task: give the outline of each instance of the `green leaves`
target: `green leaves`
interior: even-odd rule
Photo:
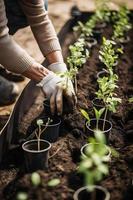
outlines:
[[[97,121],[98,121],[105,110],[105,108],[100,108],[102,109],[98,110],[94,107],[93,107]]]
[[[90,119],[89,115],[85,110],[81,109],[80,110],[80,111],[85,118],[88,122],[90,125]]]
[[[47,185],[50,187],[54,187],[58,185],[59,183],[60,185],[60,179],[55,178],[51,180],[50,180]]]
[[[41,183],[41,179],[40,175],[36,172],[35,172],[31,174],[31,181],[34,186],[39,186]]]
[[[129,19],[129,13],[130,13],[126,6],[121,6],[118,13],[113,17],[115,21],[114,27],[114,31],[113,36],[112,38],[118,41],[120,41],[124,39],[125,35],[127,32],[128,31],[132,28],[132,26]]]
[[[28,200],[28,194],[25,192],[19,192],[17,195],[16,199],[19,200]]]
[[[90,138],[90,140],[88,141],[92,142],[87,144],[89,145],[85,146],[85,149],[84,154],[86,155],[81,157],[81,161],[79,165],[78,171],[82,173],[83,173],[85,182],[86,185],[91,186],[95,184],[96,184],[96,182],[101,180],[103,177],[103,176],[108,174],[109,172],[108,167],[109,157],[108,146],[105,145],[106,141],[103,132],[96,130],[95,132],[95,136],[94,138]]]

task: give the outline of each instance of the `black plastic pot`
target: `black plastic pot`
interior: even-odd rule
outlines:
[[[41,135],[41,139],[47,140],[48,142],[52,143],[56,142],[59,136],[59,130],[61,122],[61,119],[58,117],[51,117],[50,120],[51,118],[52,122],[49,122],[51,123],[47,125],[47,127]],[[43,121],[45,125],[48,120],[48,118],[46,117],[40,119],[44,120]],[[42,129],[46,127],[44,125]]]
[[[94,145],[94,144],[90,143],[85,144],[84,146],[82,146],[82,148],[80,150],[82,156],[86,157],[86,148],[92,145]],[[103,144],[103,146],[107,150],[107,155],[106,155],[107,161],[110,161],[111,158],[111,151],[110,148],[107,145]],[[95,145],[99,145],[99,143],[95,143]],[[100,144],[100,145],[102,145]]]
[[[125,36],[125,38],[119,40],[120,43],[124,45],[130,42],[130,37],[129,36]]]
[[[98,41],[100,41],[101,37],[102,32],[103,34],[103,29],[100,29],[96,27],[93,29],[93,34],[94,38]]]
[[[51,116],[50,103],[50,101],[46,99],[43,101],[44,111],[46,116]]]
[[[47,168],[48,168],[48,164],[49,150],[51,148],[51,144],[48,141],[44,140],[41,139],[40,142],[40,151],[38,151],[38,140],[36,139],[34,140],[30,140],[24,143],[23,142],[22,148],[24,151],[25,164],[25,168],[27,172],[31,172],[39,170],[43,170]]]
[[[73,113],[74,109],[74,106],[72,105],[72,101],[69,101],[64,95],[63,100],[63,114],[66,114]],[[45,116],[49,116],[49,117],[53,116],[51,112],[50,105],[50,101],[47,99],[46,98],[43,102],[44,109],[45,115]],[[54,115],[55,116],[57,116],[57,112],[58,113],[56,109]]]
[[[88,187],[90,186],[85,186],[78,189],[74,194],[73,199],[76,200],[110,200],[110,194],[107,190],[107,189],[100,186],[94,185],[95,186]],[[93,191],[91,190],[90,189],[90,188],[92,189],[93,187]]]
[[[104,29],[107,25],[107,23],[105,22],[100,22],[96,23],[96,24],[95,28],[98,29]]]
[[[86,42],[86,46],[89,50],[90,49],[97,45],[97,40],[95,38],[91,37],[87,37],[85,40]]]
[[[112,123],[111,122],[107,120],[99,119],[98,128],[99,130],[103,131],[104,135],[105,134],[107,140],[108,142],[110,132],[112,128]],[[94,136],[94,130],[96,130],[96,126],[97,120],[94,118],[90,120],[90,125],[87,121],[86,124],[86,126],[88,130],[87,133],[89,136]],[[104,127],[104,131],[103,128],[103,124],[105,128]],[[105,122],[105,126],[104,124]]]
[[[109,77],[108,76],[109,74],[107,70],[105,70],[107,69],[103,70],[97,73],[97,78]]]

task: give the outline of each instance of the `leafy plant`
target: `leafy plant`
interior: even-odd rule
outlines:
[[[130,22],[129,17],[130,12],[127,8],[126,6],[121,6],[118,13],[114,16],[115,22],[114,27],[114,31],[113,36],[112,38],[117,41],[121,41],[120,42],[125,38],[125,34],[132,28],[132,26]]]
[[[78,25],[73,28],[74,31],[80,31],[81,37],[88,37],[93,36],[93,30],[96,24],[97,19],[96,15],[92,15],[90,19],[84,24],[80,21],[78,21]]]
[[[97,97],[97,98],[103,101],[105,109],[105,113],[104,120],[103,129],[104,131],[105,122],[107,115],[108,110],[114,112],[115,114],[118,103],[121,103],[121,99],[117,97],[117,94],[115,93],[115,89],[119,87],[117,86],[116,82],[118,81],[118,76],[116,74],[112,74],[112,75],[108,77],[98,78],[97,83],[98,81],[99,89],[96,93]]]
[[[67,71],[63,73],[60,73],[61,78],[62,77],[65,77],[66,83],[67,86],[68,82],[69,79],[75,82],[75,91],[77,94],[77,81],[76,77],[78,72],[78,70],[86,61],[89,56],[89,52],[86,48],[85,50],[85,40],[83,38],[79,38],[74,44],[75,45],[70,45],[69,49],[70,51],[70,55],[67,59],[67,63],[69,64],[70,69]]]
[[[104,22],[102,21],[108,22],[110,19],[111,14],[108,4],[109,0],[95,0],[96,12],[95,14],[98,22]]]
[[[118,59],[118,53],[123,53],[122,49],[120,48],[115,48],[116,43],[112,40],[109,40],[104,37],[103,38],[103,42],[99,52],[100,56],[99,54],[99,58],[104,65],[106,66],[107,70],[111,76],[113,73],[113,68]]]
[[[35,129],[35,133],[38,143],[38,151],[40,151],[40,139],[41,135],[46,129],[50,123],[51,121],[52,123],[52,121],[49,117],[47,121],[44,125],[44,123],[42,119],[38,119],[37,122],[38,127],[38,131],[36,130]],[[43,129],[41,128],[44,127]]]
[[[80,162],[78,171],[82,173],[84,176],[85,180],[85,184],[88,186],[92,186],[98,181],[102,180],[103,176],[107,175],[109,172],[108,166],[109,158],[108,156],[107,158],[107,149],[105,148],[106,140],[105,135],[99,130],[95,130],[94,135],[96,136],[93,138],[91,138],[90,137],[88,145],[90,143],[92,144],[87,146],[85,150],[85,155],[87,156],[82,156],[81,158],[81,162]]]

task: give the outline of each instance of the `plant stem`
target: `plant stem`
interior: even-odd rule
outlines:
[[[96,128],[98,131],[98,127],[99,121],[100,120],[96,119]]]
[[[96,190],[95,190],[91,192],[91,200],[96,200]]]
[[[75,87],[75,92],[77,96],[77,79],[75,75],[74,79]]]
[[[103,132],[105,128],[105,121],[107,117],[108,108],[106,106],[105,112],[103,124]]]

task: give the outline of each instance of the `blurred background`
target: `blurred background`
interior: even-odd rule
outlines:
[[[53,23],[57,33],[58,33],[61,28],[64,24],[70,17],[70,11],[72,7],[72,6],[77,5],[81,11],[91,11],[95,10],[94,1],[95,0],[48,0],[49,2],[48,10],[49,12],[49,16]],[[43,57],[35,41],[31,31],[29,27],[20,30],[14,35],[14,39],[33,57],[39,62],[41,63],[43,61]],[[113,9],[118,9],[118,5],[116,5],[116,3],[118,4],[125,3],[129,7],[127,8],[133,9],[133,0],[112,0],[110,4],[110,8]],[[13,104],[9,106],[0,107],[0,115],[6,115],[10,114],[10,113],[13,108],[14,104]],[[20,88],[20,93],[29,80],[27,78],[24,82],[20,83],[18,83]]]

